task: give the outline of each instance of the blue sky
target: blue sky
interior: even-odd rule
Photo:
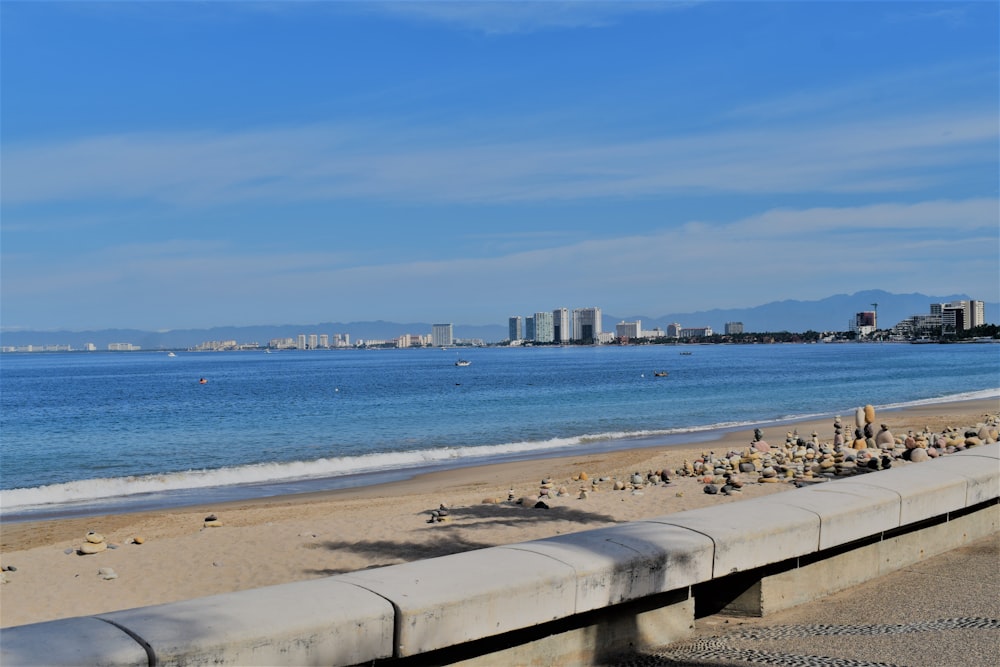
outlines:
[[[874,289],[1000,300],[998,2],[668,2],[128,3],[0,3],[2,185],[0,326],[7,330],[130,327],[155,330],[214,326],[372,320],[503,324],[510,315],[593,305],[620,317],[735,307]]]

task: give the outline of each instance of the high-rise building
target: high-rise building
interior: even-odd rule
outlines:
[[[709,337],[713,335],[712,327],[696,327],[692,328],[682,328],[679,333],[681,338],[690,338]]]
[[[524,340],[531,341],[535,341],[535,321],[533,317],[526,317],[525,320],[524,336]]]
[[[523,322],[521,316],[513,316],[508,319],[508,339],[512,341],[523,340]]]
[[[667,336],[673,338],[679,338],[681,334],[682,326],[680,323],[670,323],[667,328]]]
[[[447,347],[453,345],[453,324],[449,323],[445,324],[432,324],[432,345],[436,347]]]
[[[601,322],[602,318],[601,309],[597,307],[573,309],[573,340],[580,341],[586,343],[598,343],[602,332],[602,327]]]
[[[634,340],[642,337],[641,320],[637,320],[633,322],[628,322],[622,321],[617,324],[615,333],[617,338]]]
[[[942,333],[955,333],[959,331],[968,330],[985,324],[984,302],[975,300],[960,300],[942,304],[931,304],[931,313],[939,312],[942,318]]]
[[[726,322],[724,329],[726,335],[735,335],[744,333],[744,327],[742,322]]]
[[[552,312],[553,320],[553,331],[554,341],[560,343],[567,343],[571,340],[572,336],[569,313],[568,308],[557,308]]]
[[[550,343],[554,342],[553,320],[553,316],[551,312],[536,312],[533,317],[534,323],[534,341],[540,343]]]
[[[868,336],[874,333],[877,328],[877,315],[875,311],[863,311],[856,313],[853,324],[852,329],[858,336]]]
[[[985,305],[983,301],[979,300],[973,300],[969,302],[970,304],[970,324],[971,328],[982,326],[986,324],[985,319]]]

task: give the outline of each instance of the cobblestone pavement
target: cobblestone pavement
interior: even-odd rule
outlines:
[[[756,665],[791,667],[1000,667],[1000,533],[860,586],[764,618],[750,619],[718,615],[698,620],[695,638],[639,654],[625,656],[608,667],[746,667]]]

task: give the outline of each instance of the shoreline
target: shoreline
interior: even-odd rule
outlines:
[[[721,432],[716,439],[684,444],[651,444],[637,448],[563,455],[439,470],[384,484],[137,512],[10,523],[0,521],[0,562],[17,570],[5,572],[0,627],[142,606],[307,579],[590,529],[795,489],[791,483],[762,484],[748,478],[741,492],[728,496],[706,494],[699,479],[674,475],[670,484],[616,492],[609,481],[591,488],[594,478],[625,478],[633,473],[676,468],[706,452],[742,451],[752,441],[754,425]],[[948,427],[967,428],[1000,411],[1000,398],[990,398],[877,410],[875,424],[886,424],[897,436],[926,428],[938,432]],[[789,423],[761,425],[765,440],[780,445],[791,430],[808,438],[815,430],[821,442],[833,442],[832,416]],[[546,499],[548,510],[506,501],[511,493],[518,498],[537,494],[542,478],[551,478],[555,488],[567,487],[568,495]],[[83,557],[75,552],[91,529],[102,534],[113,548]],[[446,521],[429,523],[430,512],[446,504],[450,515]],[[96,573],[102,568],[112,567],[118,578],[105,581]],[[205,525],[208,514],[219,517],[215,527]],[[591,481],[579,481],[580,473],[587,473]],[[591,491],[581,499],[581,487]]]
[[[597,439],[578,436],[585,442],[553,448],[436,460],[413,466],[356,471],[334,476],[239,483],[230,485],[185,488],[137,493],[131,495],[18,507],[6,512],[0,506],[0,524],[12,525],[21,523],[176,510],[208,505],[217,506],[258,501],[275,501],[285,498],[394,485],[427,475],[446,474],[459,470],[517,463],[660,448],[693,447],[725,440],[732,432],[751,432],[756,428],[767,430],[795,428],[799,425],[833,421],[836,411],[803,416],[781,417],[747,423],[697,426],[677,431]],[[938,401],[932,400],[876,408],[882,414],[900,411],[925,410],[935,412],[974,401],[1000,401],[1000,389],[974,392],[975,396]],[[994,391],[999,392],[986,398],[980,394]]]

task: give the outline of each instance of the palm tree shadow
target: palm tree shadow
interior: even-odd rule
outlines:
[[[364,569],[370,569],[387,565],[398,564],[401,558],[405,562],[421,560],[489,547],[493,544],[467,540],[450,534],[446,539],[425,542],[380,540],[341,541],[329,540],[318,543],[312,548],[321,548],[333,551],[348,551],[365,558],[369,563]],[[305,570],[309,575],[330,576],[357,570],[356,569],[323,569]]]
[[[367,569],[406,562],[438,557],[495,546],[495,543],[469,539],[458,534],[457,529],[484,529],[500,526],[512,527],[532,523],[561,521],[581,524],[607,524],[617,521],[612,516],[563,507],[545,509],[509,504],[500,505],[485,504],[449,509],[447,522],[434,524],[433,530],[440,531],[440,539],[420,541],[372,540],[347,541],[328,540],[310,545],[310,548],[323,549],[333,552],[349,552],[364,558],[368,564],[362,569]],[[331,576],[358,570],[355,568],[324,568],[304,571],[312,576]]]
[[[457,519],[473,519],[478,521],[460,523],[462,528],[487,528],[498,525],[514,526],[526,522],[538,523],[552,521],[562,521],[582,524],[608,524],[618,522],[615,517],[562,506],[557,506],[546,509],[522,506],[514,504],[482,504],[448,510],[451,516]]]

